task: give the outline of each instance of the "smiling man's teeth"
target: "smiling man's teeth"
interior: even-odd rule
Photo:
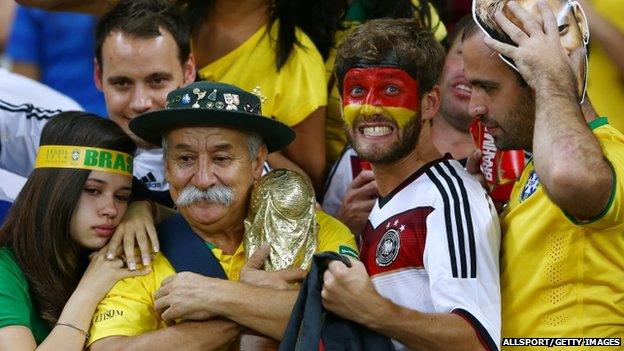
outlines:
[[[460,84],[456,86],[456,88],[467,92],[470,93],[471,93],[472,89],[470,88],[472,87],[464,84]]]
[[[377,126],[373,127],[366,127],[362,128],[362,133],[366,136],[384,136],[389,134],[392,132],[392,128],[385,126]]]

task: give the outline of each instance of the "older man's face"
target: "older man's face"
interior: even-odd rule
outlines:
[[[217,229],[235,223],[240,226],[246,213],[248,196],[254,180],[260,177],[265,154],[261,152],[258,156],[250,159],[247,134],[229,128],[213,127],[194,127],[192,128],[181,128],[170,131],[166,134],[167,149],[165,157],[166,165],[166,176],[169,183],[172,198],[178,205],[179,211],[192,226],[201,230]],[[202,191],[211,195],[201,197]]]

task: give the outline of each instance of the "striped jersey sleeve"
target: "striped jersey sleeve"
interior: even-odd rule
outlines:
[[[479,183],[475,180],[455,161],[446,160],[429,168],[425,173],[434,186],[434,209],[427,218],[427,240],[424,253],[424,266],[428,274],[432,301],[436,312],[457,314],[470,324],[487,350],[498,350],[500,343],[500,303],[499,266],[498,262],[500,242],[500,232],[498,218],[490,199]]]

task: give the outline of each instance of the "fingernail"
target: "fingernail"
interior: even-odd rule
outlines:
[[[149,255],[142,255],[142,262],[144,266],[148,266],[150,263],[150,259]]]
[[[113,260],[114,256],[114,254],[112,253],[107,253],[106,258],[108,260]]]
[[[155,253],[159,252],[159,247],[157,246],[153,246],[153,250]]]
[[[136,270],[136,264],[133,262],[128,262],[128,268],[132,271]]]

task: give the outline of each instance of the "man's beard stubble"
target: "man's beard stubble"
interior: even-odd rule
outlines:
[[[524,87],[518,100],[514,106],[508,110],[503,128],[504,132],[503,137],[495,138],[495,144],[498,150],[531,150],[534,132],[535,118],[535,101],[532,92],[529,87]]]
[[[382,164],[396,162],[407,155],[414,150],[419,140],[419,136],[422,128],[422,121],[420,116],[415,116],[402,130],[398,130],[398,139],[390,146],[388,150],[380,150],[374,145],[364,148],[356,143],[352,135],[358,132],[355,126],[352,130],[345,124],[345,131],[351,145],[357,153],[359,157],[372,163]]]

